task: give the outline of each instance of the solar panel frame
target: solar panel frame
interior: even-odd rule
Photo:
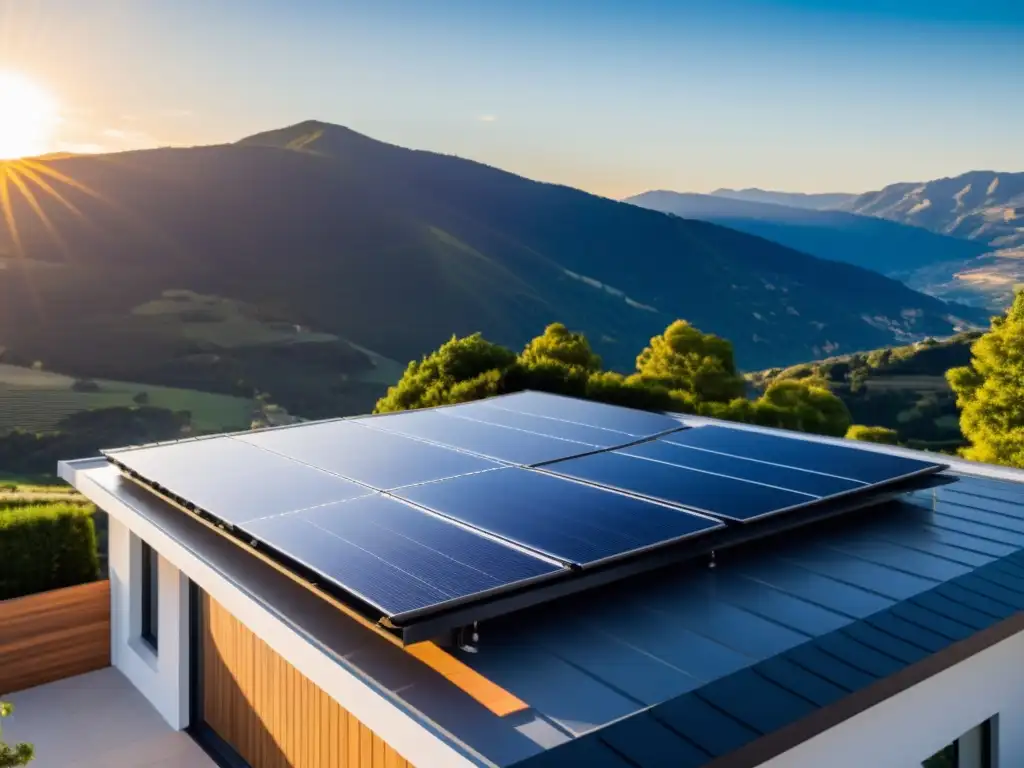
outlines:
[[[464,418],[454,418],[443,414],[441,409],[433,410],[425,409],[391,414],[385,414],[362,418],[355,421],[369,428],[402,435],[452,449],[462,451],[510,466],[526,466],[602,450],[601,446]],[[514,446],[501,442],[502,438],[509,440],[519,435],[539,445],[544,445],[548,453],[534,453],[526,457],[524,445]],[[452,437],[447,440],[438,433],[448,428],[465,430],[470,440]],[[478,438],[494,439],[498,445],[487,446],[474,441]],[[522,461],[511,456],[514,452],[519,452]],[[563,449],[553,453],[557,447]]]
[[[674,502],[662,502],[640,494],[618,491],[592,482],[567,480],[618,495],[685,512],[718,524],[680,537],[660,540],[652,544],[589,563],[585,567],[557,570],[540,578],[496,587],[493,591],[477,592],[464,597],[369,621],[347,606],[350,599],[367,606],[362,597],[338,583],[327,589],[303,579],[301,570],[291,573],[287,564],[277,563],[265,553],[255,552],[298,582],[331,599],[342,610],[395,642],[406,643],[429,639],[441,631],[499,615],[639,572],[761,538],[769,532],[794,528],[806,523],[841,513],[907,490],[915,477],[936,472],[947,467],[940,464],[928,464],[921,470],[843,493],[826,496],[803,507],[790,508],[748,519],[744,525],[725,525],[719,517],[700,512]],[[663,438],[671,443],[672,433],[684,433],[698,427],[673,418],[671,429],[644,437],[622,433],[627,438],[621,445],[595,446],[585,453],[539,463],[540,467],[534,469],[461,448],[414,436],[407,439],[528,471],[545,472],[545,466],[595,453],[602,453]],[[137,483],[195,517],[220,534],[246,548],[244,529],[228,523],[227,527],[217,524],[218,516],[185,503],[169,489],[125,468],[121,468]],[[603,427],[500,407],[498,402],[514,396],[510,395],[471,404],[475,406],[492,407],[527,418],[548,419],[557,424],[614,432]],[[116,465],[126,453],[142,449],[222,439],[233,435],[216,435],[103,452]],[[478,535],[489,538],[538,558],[557,559],[440,515],[435,515]],[[237,437],[311,426],[300,424],[239,433]],[[459,416],[456,405],[430,410],[448,417],[479,421]],[[436,514],[413,503],[403,501],[382,488],[384,496],[427,514]],[[326,420],[318,423],[359,421],[374,421],[387,415]],[[291,560],[290,555],[268,548],[285,563]],[[459,475],[421,484],[428,485],[464,477]],[[722,426],[717,428],[733,432],[751,432]],[[367,496],[376,492],[374,486],[366,485]],[[535,432],[539,436],[565,440],[557,436]],[[866,449],[851,446],[846,449],[860,453]],[[746,461],[761,461],[751,457],[737,457]],[[796,442],[802,438],[777,437]],[[570,402],[574,399],[545,395]],[[354,481],[326,470],[340,479]],[[784,511],[795,512],[791,515],[780,515]],[[854,497],[864,493],[864,501]],[[756,431],[759,435],[772,434]]]
[[[417,616],[436,613],[564,576],[569,569],[555,561],[467,527],[384,493],[352,499],[354,506],[343,502],[252,521],[238,531],[315,573],[335,588],[380,611],[381,617],[393,622],[414,620]],[[383,510],[366,510],[366,504],[415,517],[419,525],[439,531],[444,529],[457,530],[463,544],[471,540],[472,546],[491,550],[491,566],[485,571],[467,562],[466,549],[460,545],[454,552],[446,552],[431,546],[422,539],[378,522]],[[329,538],[331,554],[347,551],[366,562],[377,559],[383,566],[370,563],[361,586],[352,580],[353,572],[345,574],[350,564],[346,562],[332,572],[301,546],[283,546],[281,531],[285,525],[300,531],[304,528]],[[451,561],[464,574],[492,583],[488,586],[461,592],[449,584],[436,583],[423,578],[426,574],[409,563],[397,563],[389,559],[389,542],[414,551],[436,564],[440,561]],[[388,603],[386,590],[375,591],[366,582],[383,581],[402,582],[423,593],[437,592],[436,598],[417,607],[396,610],[396,599]],[[532,574],[503,579],[496,572],[499,554],[511,556],[505,565],[519,565],[525,573],[527,563],[535,565]],[[338,513],[362,516],[345,518],[324,518]],[[331,523],[339,521],[343,525],[331,527]]]
[[[929,462],[881,453],[860,447],[836,445],[832,443],[816,442],[797,437],[792,437],[745,429],[715,425],[697,425],[676,435],[670,435],[663,438],[667,442],[693,450],[702,450],[782,467],[793,468],[861,482],[870,488],[944,470],[948,466],[939,462]],[[909,471],[885,474],[877,480],[854,477],[850,474],[842,474],[759,457],[735,447],[727,451],[723,445],[713,448],[698,444],[708,438],[715,440],[718,435],[724,440],[727,434],[741,443],[745,439],[752,445],[765,445],[766,441],[774,441],[777,446],[782,448],[799,445],[817,458],[826,454],[866,457],[881,463],[888,461],[891,465],[904,464]]]
[[[578,568],[588,569],[631,558],[724,528],[725,523],[700,511],[586,482],[527,467],[510,467],[397,490],[394,495],[423,508]],[[460,484],[464,494],[467,484],[495,484],[503,481],[516,484],[519,496],[528,492],[523,483],[548,483],[550,489],[567,493],[588,494],[590,499],[605,498],[621,508],[603,518],[583,520],[586,527],[565,532],[557,526],[571,523],[571,514],[555,517],[526,520],[522,517],[495,521],[496,503],[513,498],[508,488],[490,489],[486,496],[476,495],[487,503],[472,502],[459,511],[437,501],[438,496]],[[683,521],[704,523],[702,527],[657,538],[653,532],[658,523],[648,519],[649,536],[607,526],[628,515],[627,506],[639,510],[645,506],[666,512],[661,518],[667,524],[676,523],[683,529]],[[635,544],[612,552],[598,540],[603,530],[605,537],[618,537],[625,543],[627,539],[635,539]],[[530,524],[539,536],[531,536]],[[595,556],[585,557],[586,550],[593,552]],[[555,533],[554,541],[544,530]]]
[[[622,432],[575,422],[513,411],[498,407],[491,406],[488,401],[478,401],[447,408],[437,409],[437,413],[455,418],[472,420],[508,429],[520,430],[564,440],[575,440],[592,445],[597,449],[607,449],[622,446],[647,437],[641,438]]]
[[[665,413],[631,408],[622,406],[532,390],[523,391],[496,396],[479,401],[491,407],[534,416],[622,432],[635,439],[650,438],[686,427],[679,418]],[[605,424],[593,423],[597,418],[588,421],[582,416],[573,417],[568,411],[573,408],[587,410],[602,410],[607,415],[616,414],[615,421],[623,426],[621,419],[629,418],[646,421],[653,425],[656,419],[659,425],[655,428],[629,429],[607,426],[613,422],[605,420]],[[537,408],[539,401],[558,405],[554,413],[541,413],[552,410],[545,406]]]
[[[589,460],[600,461],[622,458],[624,468],[626,461],[643,462],[635,465],[638,476],[644,469],[653,472],[663,466],[666,473],[671,469],[677,470],[680,478],[695,474],[713,476],[706,472],[616,451],[609,451],[589,456],[577,457],[545,465],[537,470],[559,477],[615,491],[716,519],[740,523],[749,522],[801,509],[833,497],[816,497],[796,491],[735,478],[718,476],[718,480],[724,480],[740,489],[753,491],[758,486],[765,488],[765,493],[774,492],[778,495],[784,493],[794,497],[794,503],[778,507],[758,514],[741,517],[704,506],[699,503],[647,492],[639,487],[602,480],[597,477],[558,468],[563,464],[573,464]],[[797,502],[797,497],[807,499]]]
[[[424,482],[432,482],[465,474],[499,468],[505,464],[479,455],[393,432],[373,429],[357,421],[340,420],[303,424],[301,432],[304,445],[296,445],[300,431],[296,429],[261,430],[233,436],[234,440],[253,445],[261,449],[339,476],[378,491],[383,491]],[[447,464],[448,470],[439,472],[415,471],[424,462],[432,459]],[[373,465],[384,451],[388,462],[384,471],[373,471]],[[329,450],[340,451],[341,455],[329,455],[323,459],[325,443],[334,440]],[[400,479],[385,480],[383,474],[406,475]],[[395,455],[402,451],[408,451],[406,456]],[[361,441],[364,445],[352,445]]]

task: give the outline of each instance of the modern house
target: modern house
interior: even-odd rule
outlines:
[[[632,410],[531,392],[474,403],[424,411],[327,421],[111,451],[104,458],[62,463],[61,475],[109,514],[109,561],[112,608],[111,661],[172,728],[189,732],[221,766],[269,766],[500,766],[872,768],[1024,766],[1024,473],[908,450]]]

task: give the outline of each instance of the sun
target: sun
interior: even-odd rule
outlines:
[[[0,161],[40,155],[49,151],[57,126],[59,115],[56,101],[47,91],[28,78],[16,72],[0,71]]]

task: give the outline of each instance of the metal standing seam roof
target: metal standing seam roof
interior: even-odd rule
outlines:
[[[1024,473],[955,461],[951,484],[719,554],[713,570],[706,561],[684,563],[483,623],[478,654],[455,653],[462,661],[531,706],[522,718],[487,718],[487,729],[469,725],[468,708],[447,726],[495,765],[536,767],[569,765],[618,766],[753,766],[809,738],[807,723],[816,723],[819,731],[855,713],[848,708],[897,681],[935,672],[934,660],[964,651],[965,645],[1006,630],[1006,619],[1024,609],[1024,483]],[[393,696],[434,718],[442,717],[435,687],[396,687]],[[509,740],[528,740],[531,749],[512,748]],[[879,449],[920,459],[924,453]],[[393,648],[378,648],[380,655],[401,653]],[[110,478],[112,493],[123,488]]]
[[[504,619],[485,628],[480,653],[459,658],[527,702],[575,738],[515,765],[527,768],[568,765],[698,768],[730,754],[742,765],[756,765],[810,737],[800,726],[821,715],[833,705],[860,697],[881,681],[924,668],[915,666],[995,627],[1024,608],[1024,487],[1012,482],[956,476],[955,482],[808,531],[719,560],[714,570],[691,567],[646,577]]]

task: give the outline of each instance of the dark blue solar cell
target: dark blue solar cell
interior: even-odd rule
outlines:
[[[521,392],[514,394],[490,399],[485,401],[489,406],[506,410],[578,423],[621,432],[637,437],[651,436],[682,427],[682,423],[676,419],[666,415],[545,393],[537,392]]]
[[[748,520],[818,501],[816,497],[652,461],[615,452],[594,454],[551,464],[543,468],[553,473],[685,506],[689,508],[736,520]]]
[[[437,410],[444,415],[471,419],[487,423],[569,440],[574,440],[602,447],[615,447],[636,441],[635,437],[625,433],[562,420],[511,411],[491,406],[488,402],[500,402],[500,400],[469,403]]]
[[[328,505],[296,513],[255,521],[243,527],[247,534],[309,568],[392,617],[413,611],[433,608],[452,601],[482,595],[563,571],[559,566],[477,534],[385,496],[375,495],[344,503]]]
[[[372,492],[364,486],[228,437],[214,437],[135,449],[107,452],[109,456],[138,474],[145,480],[227,522],[233,524],[332,502],[350,499]]]
[[[371,429],[351,421],[333,421],[233,436],[239,440],[382,490],[495,468],[503,465],[475,456],[395,434]]]
[[[359,419],[353,422],[384,431],[418,438],[513,464],[533,464],[581,454],[598,449],[598,446],[541,435],[491,424],[443,415],[439,411],[423,410]]]
[[[730,477],[748,480],[822,497],[864,488],[864,484],[856,481],[787,467],[767,464],[741,458],[687,448],[664,440],[655,440],[621,449],[619,452]]]
[[[668,442],[776,464],[824,473],[872,484],[884,482],[919,473],[941,469],[942,465],[850,447],[839,446],[737,429],[713,426],[703,426],[692,428],[666,438]]]
[[[567,562],[585,565],[721,527],[721,523],[674,509],[531,470],[516,468],[506,468],[398,490],[396,494],[444,515]]]

